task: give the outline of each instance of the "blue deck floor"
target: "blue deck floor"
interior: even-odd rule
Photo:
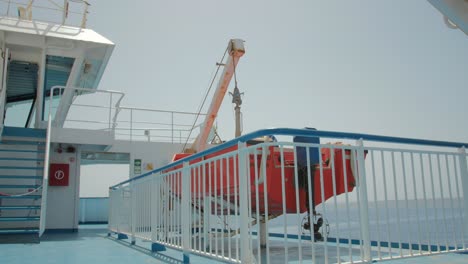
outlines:
[[[44,234],[40,244],[0,244],[0,263],[16,264],[31,263],[41,264],[45,263],[50,264],[60,264],[65,263],[69,264],[80,263],[90,264],[99,263],[105,264],[132,263],[182,263],[182,253],[178,251],[169,249],[162,254],[150,253],[150,247],[151,243],[145,242],[139,243],[135,246],[130,245],[127,240],[119,241],[112,237],[107,237],[106,225],[85,225],[80,227],[79,231],[75,233],[58,233]],[[207,259],[195,256],[191,256],[192,263],[207,263]]]
[[[16,264],[23,263],[84,263],[88,264],[93,263],[113,264],[122,263],[182,263],[182,253],[178,251],[169,249],[160,253],[150,253],[150,247],[151,243],[138,241],[137,245],[131,246],[128,240],[116,240],[115,237],[107,237],[106,225],[85,225],[80,227],[78,233],[45,234],[42,238],[40,244],[0,244],[0,263]],[[446,254],[385,261],[385,263],[396,264],[437,263],[446,263],[463,264],[468,263],[468,254],[454,254]],[[191,255],[191,263],[204,263],[215,262],[202,257]]]

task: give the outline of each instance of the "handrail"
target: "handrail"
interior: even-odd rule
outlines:
[[[50,100],[49,107],[49,114],[51,113],[52,109],[52,102],[54,94],[54,90],[56,89],[60,89],[66,90],[66,89],[78,91],[84,91],[93,93],[100,92],[98,93],[117,94],[121,96],[117,99],[117,101],[113,108],[111,104],[107,107],[106,108],[111,112],[112,109],[116,109],[119,105],[122,99],[125,95],[125,93],[119,91],[109,90],[100,90],[89,88],[69,87],[58,85],[51,87],[50,91],[49,100]],[[115,111],[114,116],[113,118],[109,119],[109,122],[115,122],[116,118],[117,114],[118,116],[119,111]],[[49,115],[49,118],[51,118],[51,115]]]
[[[143,131],[147,130],[152,131],[183,131],[187,132],[192,130],[190,129],[180,129],[162,128],[131,128],[133,129],[128,128],[120,127],[122,128],[117,128],[114,130],[138,130]]]
[[[119,91],[111,90],[105,90],[90,88],[72,87],[65,86],[61,85],[54,85],[56,86],[52,86],[50,92],[51,90],[50,96],[54,95],[53,94],[53,90],[56,89],[71,89],[80,91],[84,91],[93,92],[91,93],[99,92],[113,94],[120,94],[122,97],[126,94],[124,93]]]
[[[8,17],[18,17],[23,20],[30,21],[38,21],[63,25],[86,28],[87,17],[89,12],[88,8],[90,4],[86,1],[68,1],[66,5],[60,5],[52,1],[48,3],[35,4],[31,2],[21,2],[18,0],[14,1],[8,0],[0,0],[0,2],[4,2],[4,4],[9,6],[0,15]],[[50,15],[46,19],[55,18],[56,14],[61,14],[60,19],[57,18],[50,21],[44,19],[46,15]],[[39,10],[39,19],[34,18],[32,14]],[[77,16],[77,18],[72,21],[69,20],[70,15]],[[72,9],[70,2],[74,3]],[[17,13],[17,16],[13,15]],[[50,14],[55,14],[51,16]]]
[[[142,121],[132,121],[120,120],[116,123],[126,123],[143,124],[155,125],[168,126],[173,126],[184,127],[188,127],[192,128],[194,126],[192,125],[188,125],[176,123],[173,124],[169,123],[150,122]],[[193,129],[188,129],[191,130]],[[197,125],[196,127],[198,127]]]
[[[119,121],[115,119],[114,125],[116,126],[121,123],[130,123],[130,141],[133,141],[132,135],[134,130],[137,130],[141,128],[133,128],[133,124],[146,124],[168,126],[172,128],[167,131],[172,131],[172,138],[171,142],[174,143],[174,132],[183,131],[179,129],[176,129],[176,127],[186,126],[191,127],[191,131],[200,125],[195,126],[191,125],[186,125],[178,123],[174,123],[174,119],[176,115],[179,116],[190,116],[207,115],[204,113],[198,113],[182,111],[177,111],[156,109],[148,108],[119,106],[116,110],[117,114],[123,111],[128,111],[130,115],[130,120]],[[147,112],[152,114],[156,113],[157,114],[169,114],[171,119],[171,123],[167,124],[154,122],[138,121],[134,121],[134,112]],[[155,129],[143,129],[146,130],[157,130]]]
[[[200,113],[190,112],[180,111],[162,110],[156,109],[146,108],[130,107],[122,106],[118,108],[124,110],[128,110],[147,111],[153,112],[172,113],[178,114],[197,115],[208,115],[205,113]]]
[[[124,184],[137,180],[182,164],[202,157],[236,145],[240,142],[244,142],[258,138],[271,135],[288,136],[299,136],[316,137],[335,138],[346,139],[374,141],[399,144],[407,144],[440,147],[452,147],[457,148],[468,147],[468,143],[455,142],[441,141],[396,137],[367,134],[330,131],[323,131],[304,129],[282,128],[273,128],[271,129],[263,129],[244,135],[208,149],[181,159],[164,166],[111,186],[110,189],[113,189]]]
[[[0,117],[0,126],[3,127],[4,123],[4,114],[3,114],[5,110],[7,100],[6,89],[6,83],[7,77],[6,79],[7,73],[8,63],[6,59],[4,59],[3,63],[2,61],[3,66],[2,73],[2,77],[0,80],[0,113],[2,113]],[[6,47],[4,55],[5,53],[4,58],[8,58],[9,56],[9,49],[7,48]],[[0,131],[1,133],[1,128]]]
[[[190,118],[190,116],[198,115],[198,113],[182,111],[176,111],[156,109],[136,107],[120,106],[125,93],[111,90],[99,90],[86,88],[72,87],[58,85],[52,87],[50,90],[50,101],[52,102],[54,96],[58,96],[64,94],[70,96],[81,92],[110,94],[110,101],[104,104],[96,105],[84,103],[66,102],[61,102],[60,107],[68,107],[74,106],[88,108],[93,108],[102,109],[103,111],[108,110],[108,116],[105,121],[93,120],[82,120],[61,118],[53,120],[52,126],[63,125],[62,123],[56,124],[57,120],[61,122],[70,122],[88,124],[108,124],[107,130],[114,134],[116,130],[126,130],[135,131],[140,130],[163,131],[172,131],[172,138],[171,142],[174,144],[175,132],[181,132],[188,131],[180,127],[192,127],[192,125],[185,125],[180,122],[176,123],[174,121],[176,117],[179,121],[179,116],[186,116],[183,118]],[[141,113],[143,112],[170,115],[171,120],[170,123],[164,123],[141,121],[134,120],[133,117],[135,112]],[[130,120],[120,120],[124,110],[130,112]],[[51,102],[49,105],[49,112],[56,111],[59,107],[53,106]],[[138,124],[149,124],[150,128],[133,127]],[[120,128],[121,123],[131,124],[129,128]],[[156,127],[150,127],[154,125],[163,126],[163,129]],[[130,141],[132,141],[133,132],[130,135]],[[199,115],[206,115],[204,112]],[[165,129],[166,127],[170,127],[170,129]],[[113,94],[119,95],[114,97]],[[64,91],[69,91],[66,93],[62,92]]]
[[[49,176],[49,165],[50,161],[49,159],[50,155],[51,133],[52,124],[51,117],[51,112],[49,111],[48,123],[47,127],[46,136],[46,144],[44,162],[43,178],[42,185],[41,208],[40,216],[40,220],[39,237],[41,237],[45,230],[47,205],[48,180]]]

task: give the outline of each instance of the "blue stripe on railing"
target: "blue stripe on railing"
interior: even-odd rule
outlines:
[[[0,195],[0,199],[40,199],[41,197],[41,195],[31,195],[15,196],[8,196]]]
[[[23,128],[19,127],[11,127],[5,126],[3,130],[3,136],[19,137],[40,138],[45,138],[46,136],[46,130],[44,129]]]
[[[8,222],[25,221],[39,221],[39,217],[31,217],[25,216],[27,217],[0,217],[0,222]]]
[[[20,188],[30,188],[35,189],[41,186],[39,185],[20,185],[0,184],[0,189],[7,188],[11,189]]]
[[[44,159],[28,158],[4,158],[0,157],[0,160],[7,161],[39,161],[39,162],[44,160]]]
[[[168,169],[184,163],[219,151],[236,145],[240,142],[246,142],[253,139],[271,135],[284,136],[294,136],[317,137],[329,138],[348,139],[372,141],[389,143],[418,145],[440,147],[448,147],[459,148],[468,146],[468,143],[441,141],[395,137],[356,133],[328,131],[324,131],[305,129],[281,128],[275,128],[271,129],[263,129],[239,137],[201,152],[189,156],[149,172],[140,175],[122,182],[110,187],[112,189],[116,187],[142,178]]]
[[[454,250],[458,248],[452,247],[448,247],[440,245],[433,245],[421,244],[421,245],[414,243],[409,243],[401,242],[403,243],[393,242],[375,241],[371,241],[371,246],[375,247],[379,246],[382,247],[398,249],[401,247],[401,249],[409,250],[409,249],[413,250],[417,250],[437,252],[440,248],[440,251]],[[362,241],[355,239],[351,239],[351,240],[343,238],[338,239],[336,238],[328,238],[327,241],[329,242],[342,244],[346,244],[361,245]],[[310,241],[310,236],[309,239]]]
[[[437,252],[439,247],[441,251],[454,250],[458,248],[454,247],[448,247],[440,245],[433,245],[421,244],[421,245],[414,243],[407,243],[403,242],[401,243],[395,242],[371,241],[371,246],[376,247],[378,246],[387,248],[390,247],[398,250],[401,246],[401,249],[410,250],[408,249],[415,250],[430,251]],[[358,239],[352,239],[327,237],[327,242],[342,244],[362,245],[362,241]],[[268,237],[279,238],[283,238],[285,237],[289,239],[294,239],[298,240],[300,235],[294,234],[270,233],[268,233]],[[300,240],[311,241],[311,235],[301,235]],[[256,235],[259,234],[255,231],[251,234]]]
[[[0,206],[0,210],[36,210],[40,209],[40,206],[36,205],[29,205],[27,206]]]
[[[0,149],[0,152],[19,152],[32,153],[36,153],[41,154],[46,152],[43,150],[28,150],[12,149]]]
[[[18,175],[0,175],[0,179],[43,179],[43,176],[34,176]]]
[[[35,228],[29,228],[27,229],[0,229],[0,234],[34,234],[39,232],[39,229]]]
[[[31,141],[24,141],[26,140],[20,141],[13,141],[6,139],[5,141],[1,142],[0,141],[0,146],[19,146],[17,145],[26,146],[43,146],[44,142],[40,141],[35,141],[37,140]]]
[[[14,170],[43,170],[43,168],[41,167],[33,167],[27,166],[23,167],[19,166],[0,166],[0,169],[5,169],[5,170],[9,169]]]

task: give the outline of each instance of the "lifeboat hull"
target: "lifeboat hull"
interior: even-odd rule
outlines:
[[[239,177],[248,177],[250,185],[250,200],[252,213],[263,215],[272,215],[276,216],[287,213],[302,213],[307,211],[309,206],[309,200],[316,206],[336,195],[353,191],[356,183],[353,171],[353,163],[351,150],[323,148],[321,152],[321,164],[311,164],[310,171],[295,165],[293,150],[280,149],[272,146],[265,149],[267,154],[263,159],[261,148],[256,154],[249,154],[249,169],[246,174],[239,172],[238,159],[233,157],[227,158],[219,158],[215,161],[206,163],[191,170],[191,186],[192,202],[194,206],[206,209],[204,199],[211,199],[211,213],[236,214],[235,208],[239,203]],[[194,164],[237,150],[237,145],[230,148],[211,154],[197,160],[193,160],[189,164]],[[182,190],[176,186],[171,186],[172,192],[179,196]],[[175,154],[173,161],[186,157],[191,154]],[[313,195],[310,200],[306,195],[309,187]],[[313,178],[312,184],[308,179],[309,175]],[[283,202],[283,193],[285,197]]]

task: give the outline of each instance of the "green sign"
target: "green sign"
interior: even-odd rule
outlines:
[[[142,160],[140,159],[134,159],[134,175],[138,175],[141,174],[141,170]]]

